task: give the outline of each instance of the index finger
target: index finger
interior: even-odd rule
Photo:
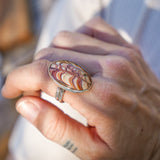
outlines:
[[[7,98],[14,98],[21,95],[23,91],[36,91],[41,90],[53,97],[55,97],[57,87],[58,87],[56,83],[51,79],[48,73],[48,67],[51,63],[50,61],[46,60],[42,60],[38,61],[35,61],[34,63],[26,65],[15,70],[8,75],[6,82],[2,90],[2,95]],[[67,91],[66,91],[64,95],[63,100],[68,103],[81,113],[83,115],[87,118],[87,115],[90,111],[94,113],[99,111],[97,109],[92,107],[89,103],[90,99],[95,99],[95,97],[91,96],[93,92],[94,93],[93,88],[90,88],[90,90],[80,93],[75,93]],[[93,75],[92,80],[95,86],[96,83],[97,84]],[[87,98],[88,96],[87,101],[86,100],[86,96]]]
[[[22,66],[17,68],[8,74],[6,81],[1,91],[3,96],[10,99],[11,98],[15,98],[19,96],[25,91],[37,91],[42,90],[44,81],[46,83],[47,83],[49,78],[47,72],[47,67],[49,63],[49,61],[45,60],[41,60],[43,61],[38,61],[33,63]]]

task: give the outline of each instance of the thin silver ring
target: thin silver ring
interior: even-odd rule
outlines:
[[[56,100],[57,100],[62,103],[64,102],[63,99],[63,95],[64,97],[65,90],[59,87],[57,87],[56,94],[55,96]]]

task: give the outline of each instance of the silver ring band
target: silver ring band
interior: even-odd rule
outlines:
[[[65,90],[59,87],[57,87],[56,94],[55,96],[56,100],[57,100],[61,103],[65,102],[63,101],[63,97],[65,92]]]

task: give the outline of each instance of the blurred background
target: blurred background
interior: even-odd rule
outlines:
[[[46,18],[51,5],[55,0],[0,0],[0,90],[2,86],[8,73],[16,67],[27,63],[31,62],[36,48],[37,41]],[[12,100],[8,100],[4,98],[0,95],[0,160],[5,160],[8,152],[8,141],[18,115],[15,110],[16,99]]]

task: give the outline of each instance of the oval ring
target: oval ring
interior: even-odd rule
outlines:
[[[70,61],[64,60],[58,60],[51,63],[48,69],[49,76],[54,80],[59,87],[58,88],[58,94],[56,91],[56,99],[60,101],[64,101],[59,99],[63,99],[64,90],[67,90],[73,92],[83,92],[89,90],[92,84],[92,80],[90,75],[89,75],[87,71],[80,66]],[[62,93],[63,91],[63,95]]]

